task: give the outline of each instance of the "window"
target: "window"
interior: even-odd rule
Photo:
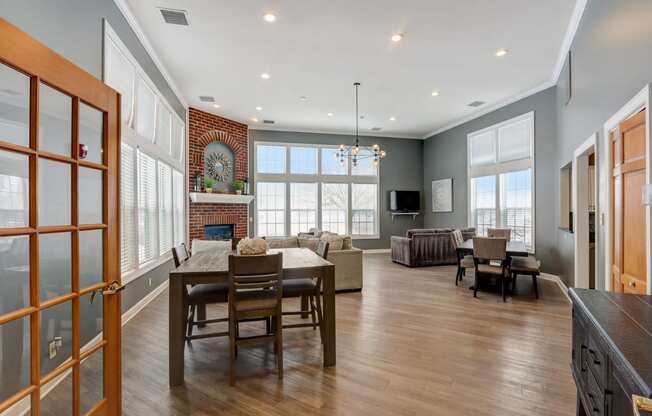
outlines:
[[[342,163],[335,157],[337,147],[327,145],[256,143],[255,178],[257,185],[256,214],[256,234],[261,236],[294,235],[315,228],[340,234],[350,233],[355,238],[377,238],[379,231],[378,198],[378,169],[371,158],[360,160],[357,167],[353,167],[349,159]],[[361,148],[363,154],[374,154],[371,148]]]
[[[344,183],[324,183],[322,186],[322,196],[321,227],[322,230],[341,234],[347,234],[348,191],[348,184]]]
[[[534,213],[533,202],[534,166],[533,159],[534,137],[534,113],[529,113],[477,132],[468,135],[469,197],[469,223],[476,228],[479,235],[486,235],[488,227],[508,228],[512,230],[512,240],[523,241],[529,250],[534,251]]]
[[[257,147],[256,159],[257,163],[257,173],[280,174],[285,173],[286,169],[286,151],[285,147],[279,146],[265,146],[261,145]]]
[[[172,186],[172,181],[171,168],[164,163],[158,161],[158,191],[159,235],[159,255],[162,255],[171,250],[173,242],[173,219]]]
[[[122,116],[121,141],[121,270],[124,283],[129,281],[161,263],[169,260],[171,247],[185,242],[186,225],[185,212],[185,166],[183,161],[185,150],[185,124],[183,118],[175,112],[106,21],[105,23],[104,80],[121,93]]]
[[[285,201],[286,203],[285,193],[286,183],[272,183],[258,182],[256,186],[257,204],[257,234],[261,236],[281,236],[285,235]]]
[[[300,232],[306,232],[317,226],[317,183],[290,183],[290,221],[291,235],[296,235]]]
[[[158,234],[157,224],[158,214],[157,209],[156,160],[138,150],[138,235],[139,245],[138,250],[139,264],[145,263],[154,259],[158,252],[157,248]]]
[[[355,235],[372,235],[376,234],[375,230],[377,209],[377,184],[354,184],[352,186],[352,233]]]
[[[316,175],[317,171],[317,149],[313,147],[291,147],[290,150],[291,155],[290,159],[291,163],[290,168],[290,173],[293,174]]]

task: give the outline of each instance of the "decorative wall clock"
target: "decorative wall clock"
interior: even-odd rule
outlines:
[[[212,152],[207,155],[205,162],[206,166],[206,172],[208,176],[214,179],[219,182],[224,182],[230,179],[232,169],[232,161],[224,153],[218,152]]]

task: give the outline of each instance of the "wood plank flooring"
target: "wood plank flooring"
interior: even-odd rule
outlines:
[[[321,349],[318,332],[308,329],[284,330],[285,379],[277,381],[272,347],[241,349],[238,359],[236,387],[228,386],[228,339],[195,340],[186,353],[186,385],[170,389],[168,385],[167,292],[160,296],[123,328],[123,394],[125,415],[439,415],[509,416],[522,415],[575,415],[575,389],[569,370],[571,338],[570,305],[554,282],[540,281],[541,299],[534,299],[528,277],[521,278],[516,296],[504,304],[497,293],[480,292],[476,300],[468,289],[472,279],[467,276],[462,286],[454,287],[455,268],[450,266],[411,269],[392,263],[386,254],[364,255],[365,287],[362,293],[337,294],[337,367],[323,371],[321,367]],[[223,305],[209,308],[209,316],[226,313]],[[251,331],[260,327],[252,323]]]

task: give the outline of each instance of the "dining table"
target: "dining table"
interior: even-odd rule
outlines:
[[[190,258],[169,273],[169,386],[177,386],[184,383],[184,365],[185,345],[184,328],[187,312],[185,307],[186,285],[224,282],[228,281],[228,253],[212,250],[193,254]],[[324,367],[336,366],[335,293],[335,265],[306,248],[269,249],[268,254],[283,253],[283,279],[314,278],[322,277],[323,302],[323,363]]]
[[[527,257],[529,253],[523,241],[507,241],[506,251],[507,257]],[[469,239],[457,247],[458,252],[463,255],[473,255],[473,239]]]

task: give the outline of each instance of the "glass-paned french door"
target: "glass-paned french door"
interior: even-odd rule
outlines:
[[[120,100],[118,93],[0,18],[0,413],[9,409],[16,413],[68,415],[120,414],[120,297],[112,290],[120,287],[119,256],[118,145]]]

